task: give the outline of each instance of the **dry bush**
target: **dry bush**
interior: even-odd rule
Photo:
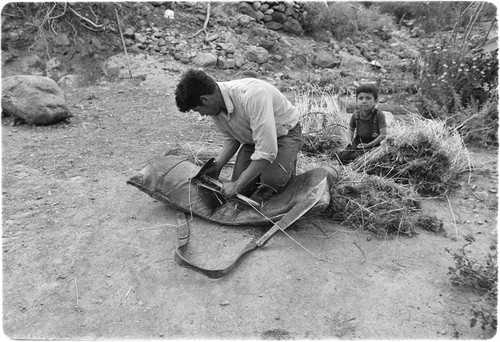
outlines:
[[[397,183],[412,185],[418,193],[425,195],[443,195],[455,187],[459,174],[470,169],[470,161],[467,149],[457,131],[446,126],[443,121],[425,119],[415,115],[409,115],[407,120],[396,122],[391,128],[391,133],[380,148],[374,149],[356,160],[350,165],[355,171],[392,179]]]

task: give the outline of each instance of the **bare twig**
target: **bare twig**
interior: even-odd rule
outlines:
[[[492,21],[488,31],[486,34],[484,39],[481,45],[479,46],[483,48],[486,43],[488,39],[488,37],[494,25],[497,20],[495,17]]]
[[[465,43],[469,37],[476,22],[479,16],[479,15],[483,8],[485,4],[483,3],[478,3],[474,9],[472,14],[470,18],[468,26],[466,28],[460,48],[460,50],[462,50]]]
[[[70,6],[67,7],[78,17],[91,25],[95,28],[100,29],[98,30],[94,29],[83,24],[81,25],[83,26],[94,31],[98,31],[105,30],[105,24],[97,24],[88,19],[77,12]]]
[[[366,256],[364,252],[358,244],[354,241],[353,242],[353,243],[361,252],[363,256],[365,261],[367,260]]]
[[[126,294],[123,299],[119,302],[117,306],[120,306],[122,303],[128,296],[133,287],[131,286]]]
[[[461,12],[452,32],[452,39],[449,41],[455,43],[456,38],[460,24],[461,21],[465,14],[468,10],[474,3],[475,2],[471,2],[464,11]]]
[[[46,18],[49,20],[53,20],[58,18],[62,16],[66,13],[67,6],[67,2],[64,2],[64,8],[62,13],[58,15],[51,17]]]
[[[451,213],[453,218],[453,223],[455,227],[456,234],[457,240],[458,238],[458,232],[457,228],[458,229],[456,220],[452,207],[450,200],[447,194],[446,196],[450,210]]]
[[[205,34],[205,39],[203,40],[207,41],[208,36],[207,27],[210,17],[211,6],[209,2],[207,5],[207,13],[206,18],[203,25],[203,28],[198,31],[193,35],[188,37],[189,38],[187,39],[196,37],[199,33],[204,32]]]
[[[74,280],[75,280],[76,296],[76,308],[80,307],[79,306],[79,294],[77,282],[77,278],[75,276]]]
[[[78,32],[74,26],[65,18],[66,23],[67,23],[72,27],[74,32],[73,36],[74,46],[73,52],[71,53],[69,58],[68,61],[71,60],[76,52],[76,48],[77,44],[76,40],[76,36]]]

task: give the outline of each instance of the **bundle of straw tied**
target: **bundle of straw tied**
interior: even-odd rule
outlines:
[[[407,114],[389,124],[387,137],[380,147],[373,149],[343,168],[343,173],[338,183],[330,189],[331,203],[325,215],[334,222],[369,231],[379,237],[387,237],[394,233],[412,236],[416,234],[415,225],[434,232],[443,233],[442,222],[435,217],[421,212],[418,199],[424,196],[444,196],[456,187],[458,178],[461,173],[470,169],[470,165],[468,153],[459,134],[441,121],[425,119],[415,114]],[[335,154],[347,146],[347,132],[350,116],[335,95],[303,92],[296,95],[296,105],[301,113],[301,119],[304,135],[304,141],[298,164],[299,172],[329,164],[337,164]]]

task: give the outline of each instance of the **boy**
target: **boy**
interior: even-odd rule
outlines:
[[[351,117],[349,125],[348,136],[349,144],[344,151],[340,152],[337,157],[342,164],[346,165],[367,151],[379,145],[386,137],[387,131],[387,127],[384,114],[375,107],[378,100],[378,88],[372,84],[362,84],[356,90],[356,100],[358,108]]]
[[[182,77],[175,92],[176,104],[181,112],[192,110],[204,116],[210,116],[223,136],[223,147],[211,168],[207,171],[207,175],[218,178],[223,167],[237,151],[238,152],[231,181],[223,183],[222,192],[229,197],[239,194],[246,195],[259,202],[266,202],[271,195],[281,192],[295,172],[297,156],[302,142],[298,111],[278,89],[264,81],[250,78],[218,83],[201,70],[189,70]]]

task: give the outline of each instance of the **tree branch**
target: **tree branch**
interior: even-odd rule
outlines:
[[[211,6],[209,2],[207,5],[207,13],[203,26],[203,28],[198,31],[193,35],[188,37],[189,38],[187,39],[196,37],[199,33],[204,32],[205,34],[205,39],[203,40],[207,41],[208,36],[207,27],[210,17]]]
[[[84,26],[87,28],[92,30],[95,31],[105,30],[105,25],[103,24],[100,25],[93,22],[85,17],[81,15],[72,8],[69,6],[67,7],[78,17],[91,25],[95,28],[100,29],[101,30],[92,29],[89,27],[82,24]]]

